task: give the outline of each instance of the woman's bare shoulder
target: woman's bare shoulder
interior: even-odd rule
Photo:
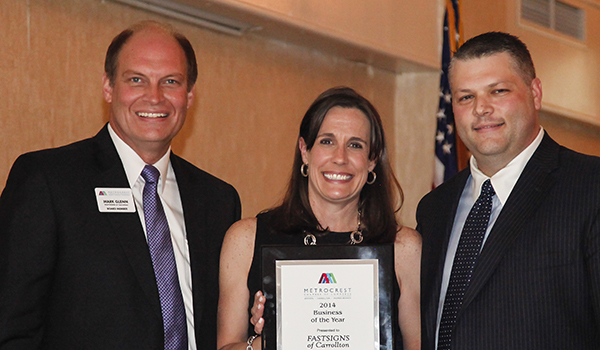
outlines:
[[[229,236],[233,236],[236,238],[242,238],[250,234],[254,234],[255,230],[256,230],[257,220],[255,217],[249,217],[240,220],[236,222],[228,229],[227,234]]]
[[[231,246],[238,248],[242,246],[254,245],[254,241],[256,229],[256,225],[257,221],[255,217],[248,217],[240,220],[234,223],[228,230],[225,236],[224,241],[224,248]]]
[[[421,235],[415,230],[407,226],[403,226],[397,231],[396,235],[395,244],[397,247],[401,247],[405,249],[412,249],[417,248],[420,250],[422,242]]]

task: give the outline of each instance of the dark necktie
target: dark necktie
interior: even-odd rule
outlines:
[[[157,193],[157,185],[160,174],[157,168],[147,164],[140,175],[146,180],[143,192],[143,204],[148,244],[158,289],[163,318],[164,338],[164,350],[188,350],[187,330],[185,310],[177,272],[173,248],[168,223],[159,197]]]
[[[489,179],[483,183],[480,196],[471,209],[466,220],[462,231],[452,267],[451,274],[445,299],[440,324],[438,342],[438,350],[447,349],[451,349],[452,333],[455,325],[458,312],[461,308],[465,293],[470,283],[473,270],[482,245],[483,240],[490,218],[492,206],[492,198],[495,194],[494,190]]]

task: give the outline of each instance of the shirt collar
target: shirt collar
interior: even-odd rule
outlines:
[[[487,179],[491,179],[491,182],[497,197],[503,205],[504,205],[522,172],[528,162],[542,141],[544,133],[544,129],[540,126],[540,130],[534,141],[504,167],[494,174],[491,178],[482,173],[478,168],[476,160],[472,155],[470,159],[470,168],[473,179],[472,183],[474,200],[475,202],[480,193],[482,185]]]
[[[109,123],[108,128],[109,134],[116,148],[123,165],[130,187],[133,188],[134,184],[140,177],[141,172],[146,164],[137,153],[118,136]],[[166,179],[170,156],[171,147],[170,146],[164,156],[152,165],[158,169],[160,173],[160,177],[157,189],[157,193],[162,193],[165,181],[162,179]]]

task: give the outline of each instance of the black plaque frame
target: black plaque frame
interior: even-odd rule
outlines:
[[[386,245],[343,245],[299,246],[262,246],[262,286],[266,299],[264,315],[265,325],[262,334],[263,350],[277,350],[277,323],[276,316],[277,292],[276,262],[280,260],[299,260],[378,259],[379,305],[379,346],[379,350],[390,350],[394,349],[395,332],[397,327],[394,323],[396,310],[394,292],[394,284],[396,280],[394,268],[394,247],[391,243]]]

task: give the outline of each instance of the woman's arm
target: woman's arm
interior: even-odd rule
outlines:
[[[395,266],[396,276],[400,289],[401,296],[398,303],[399,321],[399,325],[401,330],[404,348],[406,350],[421,350],[420,295],[420,269],[421,247],[421,237],[417,231],[404,226],[396,235],[395,248]]]
[[[239,221],[232,225],[225,235],[220,260],[219,284],[220,288],[217,321],[217,348],[223,350],[246,349],[247,334],[249,317],[248,310],[249,291],[247,285],[248,276],[253,257],[256,228],[256,218],[248,218]],[[261,349],[260,338],[256,338],[253,344],[254,349]]]

